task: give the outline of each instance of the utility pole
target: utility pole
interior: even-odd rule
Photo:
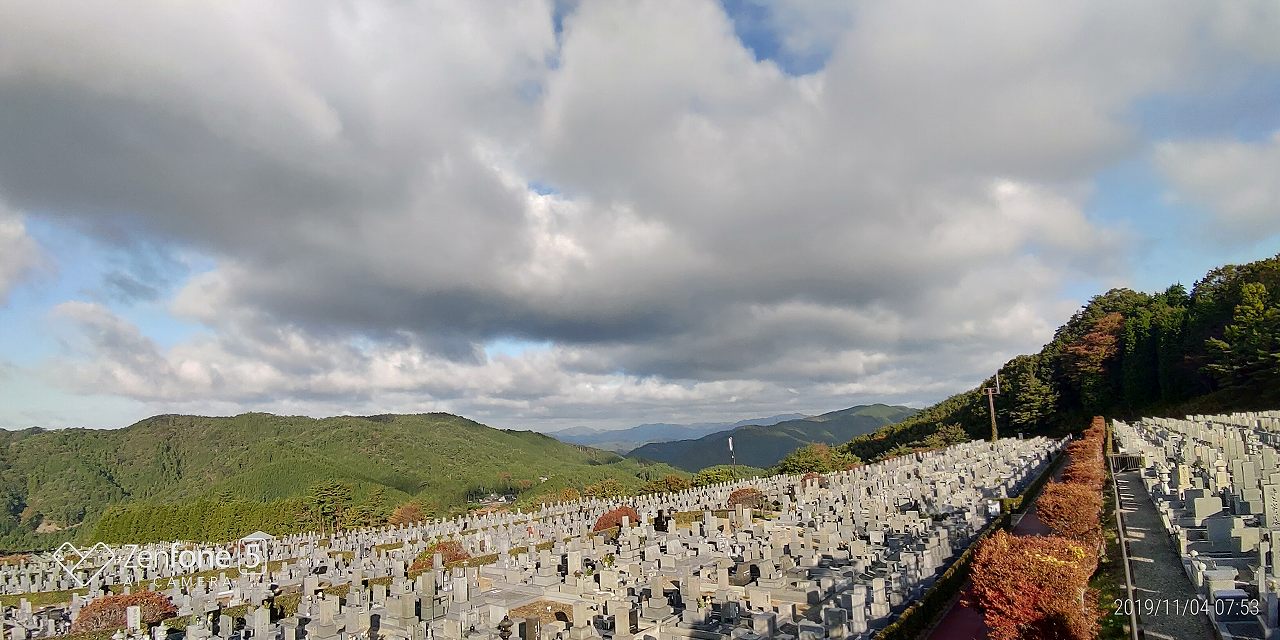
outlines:
[[[995,379],[996,382],[995,387],[984,387],[983,392],[987,395],[989,407],[991,423],[991,442],[995,443],[998,439],[998,433],[994,403],[994,396],[1001,394],[999,371],[997,371]]]

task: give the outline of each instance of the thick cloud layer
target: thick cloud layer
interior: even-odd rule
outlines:
[[[1229,59],[1273,60],[1277,13],[1269,3],[1187,4],[867,3],[848,14],[819,1],[761,9],[788,55],[827,60],[821,71],[795,77],[742,44],[722,6],[706,1],[593,2],[561,6],[529,2],[208,2],[165,6],[0,2],[0,21],[15,25],[0,42],[0,196],[22,210],[66,221],[124,248],[160,243],[207,255],[216,266],[182,284],[171,311],[207,331],[166,349],[104,305],[70,301],[57,310],[76,348],[50,370],[77,389],[126,395],[162,407],[259,408],[313,412],[447,408],[507,424],[685,415],[740,415],[797,406],[810,410],[868,400],[928,400],[962,387],[1008,355],[1037,347],[1072,305],[1059,295],[1068,278],[1115,278],[1125,237],[1084,215],[1092,173],[1140,144],[1126,111],[1145,94],[1193,90]],[[122,281],[120,296],[155,297],[145,282]],[[496,340],[535,345],[505,356],[484,349]],[[0,261],[0,294],[10,267]]]

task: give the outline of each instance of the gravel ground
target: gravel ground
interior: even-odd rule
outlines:
[[[1136,471],[1116,473],[1120,495],[1122,519],[1126,530],[1131,567],[1135,588],[1134,597],[1137,602],[1152,601],[1158,611],[1150,615],[1142,615],[1143,606],[1139,604],[1139,625],[1144,631],[1147,638],[1188,640],[1201,639],[1209,640],[1215,637],[1211,624],[1204,614],[1190,615],[1185,612],[1181,615],[1176,612],[1177,602],[1183,605],[1198,597],[1182,568],[1181,560],[1171,539],[1163,528],[1158,515]],[[1169,606],[1158,606],[1167,601]]]

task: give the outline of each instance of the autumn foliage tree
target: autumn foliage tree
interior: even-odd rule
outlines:
[[[415,523],[424,521],[428,518],[420,502],[414,501],[410,501],[399,506],[394,510],[388,519],[388,523],[392,525],[401,525]]]
[[[621,526],[624,517],[628,518],[631,526],[638,524],[639,516],[634,508],[627,506],[622,506],[611,510],[602,515],[594,525],[593,530],[597,532],[606,530]]]
[[[982,609],[991,640],[1016,640],[1022,638],[1088,639],[1096,636],[1098,628],[1097,598],[1087,588],[1088,581],[1096,567],[1096,554],[1074,540],[1057,536],[1013,536],[1001,530],[981,543],[975,555],[972,577],[974,602]]]
[[[1077,427],[1078,416],[1099,414],[1146,415],[1173,413],[1223,413],[1272,409],[1280,403],[1280,258],[1280,254],[1246,264],[1226,265],[1210,270],[1190,289],[1177,283],[1160,292],[1144,293],[1120,287],[1093,297],[1054,332],[1053,338],[1038,352],[1014,358],[999,368],[1003,392],[995,398],[996,419],[1000,433],[1050,434]],[[890,425],[856,437],[840,448],[867,461],[879,461],[900,453],[925,449],[946,424],[956,424],[972,436],[990,432],[989,402],[981,389],[995,382],[989,378],[974,387]]]
[[[1119,348],[1121,333],[1124,327],[1124,316],[1117,312],[1110,312],[1097,319],[1088,333],[1066,346],[1066,373],[1079,388],[1083,408],[1096,410],[1106,406],[1112,398],[1108,386],[1110,379],[1108,375],[1120,352]]]
[[[167,596],[153,591],[143,590],[128,594],[107,595],[96,598],[81,609],[71,629],[71,633],[81,633],[111,630],[126,627],[126,610],[131,606],[139,606],[141,610],[141,620],[144,625],[151,625],[176,615],[177,609]]]

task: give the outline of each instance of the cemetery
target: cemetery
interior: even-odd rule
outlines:
[[[1158,593],[1131,603],[1139,615],[1207,616],[1221,637],[1276,637],[1280,623],[1277,613],[1280,567],[1274,546],[1280,543],[1280,481],[1280,411],[1207,416],[1197,415],[1183,419],[1147,418],[1133,424],[1114,421],[1115,444],[1126,463],[1137,466],[1148,497],[1154,505],[1164,531],[1138,532],[1145,536],[1166,536],[1179,555],[1183,570],[1198,596],[1188,601],[1162,599]]]
[[[547,505],[531,512],[499,511],[415,524],[278,538],[263,534],[214,545],[234,567],[190,572],[178,563],[139,565],[118,558],[201,546],[199,541],[88,549],[64,556],[38,555],[0,566],[0,589],[7,599],[4,615],[6,640],[79,634],[110,598],[134,597],[118,624],[99,637],[206,640],[344,640],[357,637],[397,639],[666,640],[870,638],[916,600],[1000,513],[1000,499],[1015,496],[1044,472],[1067,441],[1039,438],[970,442],[820,476],[775,476],[613,501],[590,499]],[[1188,426],[1183,430],[1152,424],[1126,428],[1126,443],[1168,453],[1177,463],[1152,479],[1183,496],[1169,509],[1171,527],[1196,518],[1181,536],[1189,551],[1203,551],[1197,575],[1222,598],[1239,598],[1233,575],[1266,557],[1268,546],[1253,520],[1279,498],[1265,472],[1278,462],[1262,427]],[[1234,477],[1241,480],[1227,502],[1213,502]]]

